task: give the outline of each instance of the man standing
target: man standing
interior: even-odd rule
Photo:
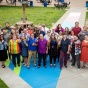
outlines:
[[[10,33],[11,31],[11,29],[9,25],[9,22],[6,22],[5,25],[6,27],[1,29],[1,31],[6,30],[6,33]]]
[[[40,68],[41,64],[41,60],[43,57],[43,65],[46,69],[46,54],[48,53],[47,40],[45,39],[44,38],[43,34],[40,34],[38,41],[38,68]]]
[[[33,55],[34,59],[34,66],[36,66],[36,55],[37,47],[36,38],[34,38],[34,34],[32,33],[29,39],[28,44],[28,51],[29,55],[28,60],[28,64],[27,65],[29,66],[27,66],[29,70],[30,66],[30,60]]]
[[[73,31],[75,35],[78,35],[81,30],[81,28],[79,26],[79,22],[75,22],[75,27],[72,28],[72,32]]]

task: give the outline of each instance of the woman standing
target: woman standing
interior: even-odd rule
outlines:
[[[24,66],[27,66],[28,52],[28,43],[26,39],[26,36],[22,35],[21,40],[21,54],[23,58],[24,62]]]
[[[64,33],[65,31],[65,33],[68,37],[69,33],[69,29],[70,28],[66,27]]]
[[[85,38],[86,39],[82,41],[82,45],[81,54],[81,60],[83,63],[83,67],[81,68],[85,68],[85,64],[88,63],[88,35],[86,35]]]
[[[20,65],[20,41],[21,43],[20,39],[18,39],[16,35],[13,35],[11,40],[9,42],[9,53],[11,53],[12,57],[12,61],[15,67],[16,67],[16,57],[17,59],[17,63],[19,67]]]
[[[2,63],[2,68],[3,68],[7,67],[5,66],[5,62],[7,58],[6,47],[7,47],[7,43],[4,39],[4,36],[2,35],[0,35],[0,60]]]
[[[63,37],[61,41],[60,48],[60,69],[62,69],[63,63],[64,60],[64,65],[67,69],[67,66],[68,54],[70,51],[70,40],[67,38],[65,33],[61,34],[63,35]]]
[[[64,32],[64,30],[61,26],[61,24],[58,24],[58,25],[55,30],[55,32],[59,33],[60,31]]]
[[[85,35],[88,35],[88,31],[87,28],[88,30],[87,26],[84,26],[82,31],[78,34],[81,42],[85,39]]]
[[[58,45],[57,40],[54,33],[52,33],[49,41],[49,49],[50,61],[50,66],[52,66],[52,58],[54,61],[54,68],[56,65],[56,60],[57,54],[57,50],[58,46],[57,48]]]

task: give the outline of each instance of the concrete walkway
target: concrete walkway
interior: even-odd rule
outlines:
[[[61,75],[58,81],[57,86],[56,88],[88,88],[88,70],[88,66],[86,66],[87,68],[78,70],[77,67],[78,66],[72,67],[71,66],[71,62],[68,62],[68,68],[63,68],[61,74]]]
[[[70,64],[71,66],[71,62],[68,62],[68,67],[67,69],[65,68],[64,67],[61,73],[61,75],[59,79],[57,84],[57,88],[88,88],[88,68],[79,70],[78,71],[76,67],[71,67]],[[56,22],[51,29],[56,28],[57,24],[59,24],[59,23],[63,25],[63,24],[67,17],[69,17],[69,14],[73,12],[74,13],[80,13],[79,19],[76,20],[80,23],[81,28],[82,26],[83,28],[85,21],[85,17],[86,13],[85,2],[87,0],[67,0],[65,1],[70,1],[72,2],[70,6],[70,7],[74,7],[76,8],[72,8],[67,11],[64,15],[65,16],[60,17],[62,18]],[[1,77],[3,81],[4,79],[4,81],[9,87],[10,88],[31,88],[31,86],[30,86],[18,76],[8,68],[2,69],[0,66],[0,79]],[[40,3],[38,4],[39,3],[35,4],[36,7],[38,5],[38,7]],[[71,24],[71,26],[73,25],[74,27],[74,24]],[[50,5],[53,6],[53,3]],[[37,2],[35,0],[33,1]],[[3,3],[5,4],[4,1]],[[41,4],[40,6],[42,6]],[[68,24],[67,26],[69,26]],[[75,20],[74,21],[75,23]],[[65,25],[64,26],[65,28]]]
[[[0,65],[0,78],[7,84],[9,88],[31,88],[31,86],[24,81],[21,77],[15,74],[12,70],[7,67],[3,69],[2,67],[1,69],[1,62]],[[1,87],[0,86],[0,88],[1,88]]]
[[[76,21],[78,21],[81,28],[83,28],[85,21],[86,12],[86,8],[82,8],[76,7],[78,8],[71,8],[58,20],[51,28],[51,30],[55,28],[57,28],[55,27],[59,24],[63,24],[62,25],[63,28],[68,27],[71,29],[71,27],[73,27]],[[69,21],[74,20],[73,23],[68,22],[70,23],[66,24],[64,24],[64,21],[67,20],[67,19],[70,14],[71,13],[80,13],[80,15],[79,19],[73,18],[69,19]],[[72,16],[74,17],[75,16],[76,18],[76,15]],[[70,26],[70,24],[71,24],[71,25]]]

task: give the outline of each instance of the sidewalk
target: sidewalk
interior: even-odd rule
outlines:
[[[61,24],[63,28],[68,27],[69,27],[70,31],[71,29],[75,24],[76,20],[77,21],[79,22],[79,26],[82,28],[83,28],[85,21],[86,12],[86,8],[81,8],[77,7],[79,8],[71,8],[58,20],[51,28],[51,30],[57,28],[55,27],[59,24]]]
[[[1,62],[0,64],[0,78],[7,84],[9,88],[31,88],[31,86],[24,81],[21,77],[15,74],[12,70],[7,67],[5,68],[1,68]]]
[[[58,83],[56,88],[88,88],[88,65],[87,68],[78,70],[77,67],[77,65],[74,66],[76,67],[71,67],[71,62],[68,62],[68,68],[63,68],[61,74],[60,79],[59,77]]]

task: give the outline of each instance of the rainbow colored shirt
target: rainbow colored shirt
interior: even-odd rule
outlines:
[[[20,52],[20,45],[18,41],[18,39],[14,41],[12,38],[9,42],[10,52],[12,54],[19,54]]]

